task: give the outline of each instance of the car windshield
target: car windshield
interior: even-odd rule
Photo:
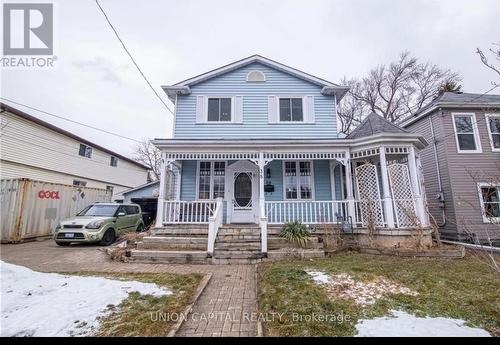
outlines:
[[[94,204],[96,205],[91,205],[86,208],[79,213],[78,216],[114,216],[119,206],[120,205],[102,205]]]

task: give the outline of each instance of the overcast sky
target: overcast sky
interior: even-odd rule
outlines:
[[[458,72],[463,76],[463,91],[480,93],[489,89],[495,76],[482,65],[475,51],[477,47],[489,48],[492,42],[500,42],[500,1],[496,0],[405,0],[329,0],[322,1],[234,0],[225,1],[99,0],[114,26],[144,72],[167,103],[167,97],[160,88],[253,54],[259,54],[336,83],[341,78],[362,76],[376,65],[394,60],[400,52],[407,50],[423,61],[429,61]],[[3,70],[1,77],[2,96],[43,110],[138,139],[170,137],[172,132],[172,117],[147,86],[125,53],[93,0],[56,1],[56,68],[48,70]],[[32,111],[19,108],[126,156],[131,154],[134,143]]]

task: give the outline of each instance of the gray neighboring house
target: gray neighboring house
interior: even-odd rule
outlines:
[[[490,238],[496,245],[500,244],[500,95],[487,95],[446,92],[439,96],[428,105],[403,122],[402,126],[408,130],[423,135],[429,145],[421,151],[424,179],[429,211],[439,225],[443,239],[466,241],[477,241],[484,243]]]

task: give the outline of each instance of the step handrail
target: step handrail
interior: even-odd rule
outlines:
[[[212,257],[214,252],[215,243],[219,229],[222,225],[223,221],[223,199],[221,198],[216,199],[216,204],[215,209],[212,216],[209,217],[209,229],[208,233],[207,254]]]

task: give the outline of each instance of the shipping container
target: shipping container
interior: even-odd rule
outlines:
[[[26,179],[1,179],[0,184],[0,227],[2,243],[15,243],[51,235],[60,220],[74,216],[85,207],[95,202],[111,202],[111,192],[104,189],[91,188],[51,183]]]

